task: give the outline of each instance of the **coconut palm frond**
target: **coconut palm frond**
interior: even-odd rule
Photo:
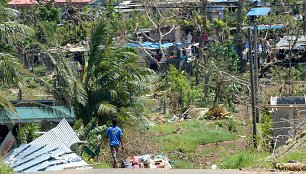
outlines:
[[[9,38],[12,35],[18,34],[22,34],[19,36],[33,36],[34,34],[34,30],[31,28],[25,25],[14,22],[2,22],[4,23],[0,23],[0,30],[3,34],[4,32]]]
[[[0,53],[0,68],[1,70],[0,74],[1,80],[3,83],[10,84],[18,84],[16,83],[22,80],[21,75],[24,74],[25,74],[25,69],[24,71],[23,67],[15,57],[7,53]]]
[[[0,119],[3,120],[11,120],[12,113],[16,113],[16,111],[14,107],[10,102],[11,101],[6,100],[3,96],[0,95]]]
[[[6,18],[7,19],[13,18],[13,19],[17,17],[19,17],[17,16],[21,13],[19,11],[11,8],[7,8],[2,5],[0,7],[0,15]]]
[[[117,107],[107,102],[102,102],[98,104],[97,105],[97,110],[98,114],[104,114],[102,115],[111,114],[115,114],[117,111]]]

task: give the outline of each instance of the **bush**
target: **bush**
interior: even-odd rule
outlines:
[[[14,173],[12,168],[11,168],[5,164],[4,164],[2,160],[0,160],[0,172],[4,174],[13,174]]]
[[[17,138],[20,143],[29,143],[39,136],[37,133],[40,129],[40,128],[39,124],[35,123],[30,123],[23,125],[20,129],[18,135],[18,137]]]

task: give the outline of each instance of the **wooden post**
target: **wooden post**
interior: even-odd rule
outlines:
[[[257,148],[256,131],[257,133],[256,122],[256,116],[255,99],[254,81],[254,72],[253,74],[254,68],[254,60],[252,56],[251,38],[251,30],[252,29],[248,28],[248,35],[249,49],[248,56],[249,54],[250,66],[250,72],[251,90],[251,95],[252,113],[252,117],[253,135],[253,144],[255,149]]]

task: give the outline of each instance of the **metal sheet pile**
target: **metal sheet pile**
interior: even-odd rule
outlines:
[[[57,126],[28,144],[22,144],[17,148],[10,151],[4,158],[5,163],[11,166],[16,173],[25,172],[50,171],[61,170],[68,168],[75,168],[79,167],[88,166],[86,162],[81,159],[82,158],[70,150],[70,146],[75,143],[80,142],[79,138],[77,136],[67,121],[64,118]]]

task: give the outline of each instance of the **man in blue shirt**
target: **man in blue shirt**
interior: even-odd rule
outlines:
[[[117,154],[119,150],[120,144],[122,147],[122,149],[124,149],[122,139],[123,133],[121,129],[117,126],[118,122],[118,119],[114,118],[113,120],[112,118],[112,127],[109,127],[106,132],[105,137],[108,138],[109,138],[109,144],[114,161],[113,166],[115,168],[117,167],[118,163],[117,158]]]

